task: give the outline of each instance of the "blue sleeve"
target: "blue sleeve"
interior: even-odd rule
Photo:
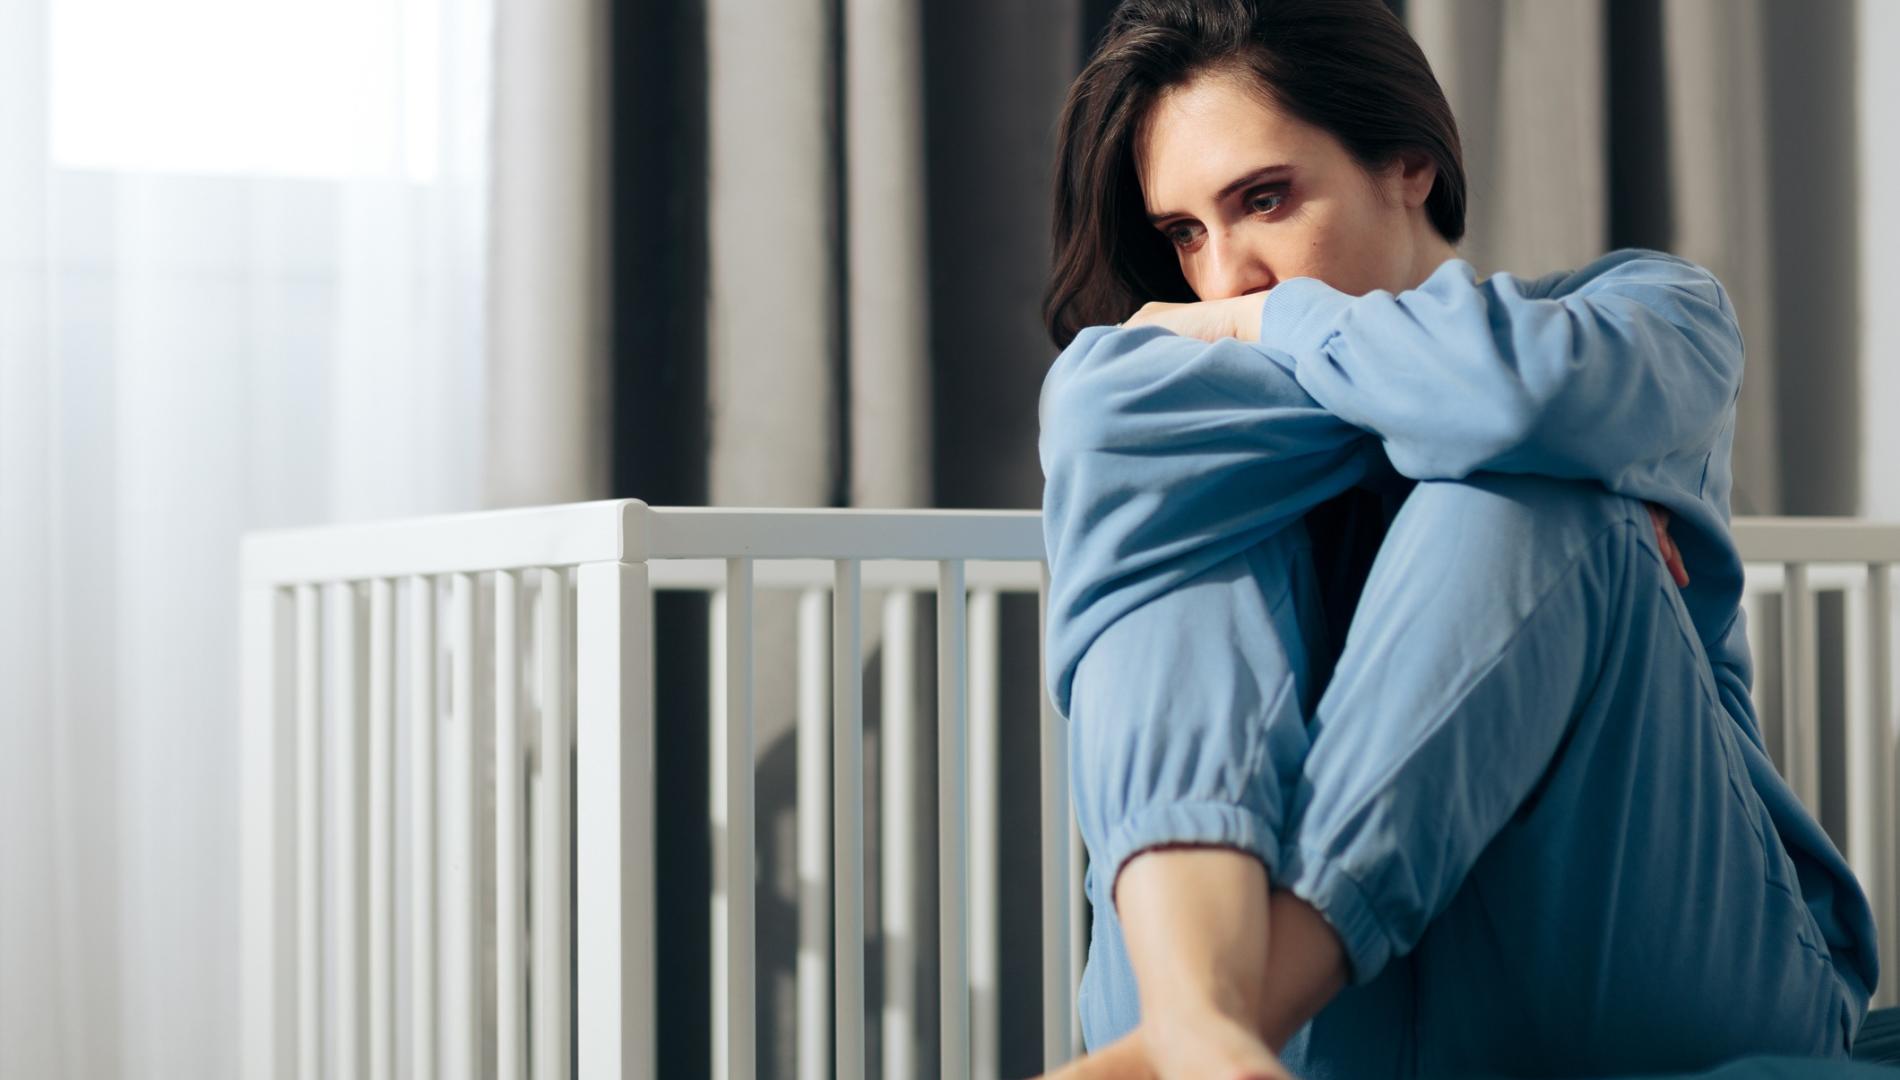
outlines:
[[[1612,253],[1579,270],[1524,282],[1504,272],[1479,281],[1466,260],[1448,260],[1418,287],[1396,294],[1380,290],[1356,298],[1311,278],[1289,279],[1270,291],[1263,309],[1260,340],[1315,401],[1342,419],[1379,436],[1395,469],[1415,479],[1457,479],[1481,470],[1597,480],[1626,495],[1663,490],[1696,498],[1707,456],[1731,422],[1742,371],[1742,344],[1732,305],[1716,278],[1691,262],[1663,253],[1628,249]]]
[[[1056,360],[1044,381],[1040,401],[1039,457],[1046,478],[1042,519],[1050,571],[1048,688],[1059,709],[1068,716],[1072,673],[1089,645],[1113,620],[1283,529],[1320,503],[1352,486],[1378,457],[1377,443],[1315,403],[1286,370],[1266,359],[1258,346],[1230,339],[1208,343],[1153,327],[1085,329]]]

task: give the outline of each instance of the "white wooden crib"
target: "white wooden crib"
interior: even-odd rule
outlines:
[[[755,597],[761,589],[797,593],[798,1066],[801,1077],[865,1076],[863,707],[867,603],[889,641],[905,640],[919,599],[935,597],[937,656],[941,1076],[996,1076],[998,911],[1007,904],[1040,906],[1043,1060],[1054,1065],[1080,1046],[1072,999],[1083,957],[1082,852],[1069,811],[1064,722],[1040,693],[1040,881],[997,879],[999,597],[1047,591],[1039,520],[1034,512],[672,509],[616,501],[247,535],[242,551],[242,1076],[645,1077],[654,1075],[657,1016],[655,814],[700,811],[654,803],[655,592],[703,592],[711,603],[712,764],[714,1072],[750,1078],[756,1065],[753,754]],[[1847,853],[1877,909],[1887,976],[1875,1004],[1900,1002],[1900,842],[1895,829],[1900,753],[1892,686],[1892,567],[1900,561],[1900,526],[1825,519],[1752,519],[1734,527],[1749,568],[1750,628],[1766,626],[1776,603],[1787,646],[1766,657],[1756,631],[1758,693],[1778,764],[1811,809],[1824,805],[1823,776],[1843,777]],[[1840,760],[1823,758],[1820,593],[1843,596]],[[907,754],[910,665],[882,667],[886,760]],[[906,861],[895,852],[880,865],[886,896],[911,889]],[[878,796],[887,821],[909,821],[907,793],[887,782]],[[884,1075],[910,1073],[903,1039],[885,1039]],[[903,994],[881,1005],[887,1025],[915,1003]]]

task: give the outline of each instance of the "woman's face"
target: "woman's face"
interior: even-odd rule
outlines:
[[[1170,241],[1187,282],[1201,300],[1221,299],[1267,289],[1290,277],[1315,277],[1356,296],[1380,287],[1395,292],[1416,286],[1456,250],[1437,233],[1423,209],[1435,171],[1423,154],[1369,175],[1331,134],[1272,108],[1245,74],[1210,71],[1160,95],[1135,136],[1136,167],[1150,221]]]

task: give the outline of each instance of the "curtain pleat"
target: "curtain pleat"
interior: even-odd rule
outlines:
[[[604,0],[538,0],[534,3],[503,3],[497,8],[494,158],[491,207],[490,338],[486,504],[497,507],[580,501],[607,497],[611,486],[608,290],[609,233],[600,226],[608,214],[607,5]]]
[[[1516,0],[1412,0],[1407,9],[1414,33],[1440,81],[1460,126],[1468,181],[1467,235],[1459,250],[1483,275],[1504,270],[1525,277],[1578,266],[1601,254],[1607,238],[1606,106],[1603,55],[1604,8],[1601,0],[1549,4]]]
[[[1771,201],[1763,59],[1763,6],[1760,0],[1667,0],[1662,21],[1668,143],[1667,190],[1655,192],[1674,210],[1669,249],[1709,268],[1725,284],[1740,320],[1746,351],[1746,370],[1737,408],[1733,503],[1736,514],[1772,513],[1781,509],[1777,417],[1776,263],[1769,211]]]
[[[708,324],[709,404],[711,411],[710,502],[730,506],[824,506],[832,503],[840,442],[835,374],[840,350],[836,304],[835,123],[831,0],[787,0],[768,4],[729,0],[708,3],[709,260]]]
[[[925,222],[929,187],[925,158],[922,14],[917,5],[876,0],[844,0],[843,66],[845,267],[847,324],[849,483],[850,505],[865,507],[917,507],[930,505],[932,431],[929,338],[930,294]]]

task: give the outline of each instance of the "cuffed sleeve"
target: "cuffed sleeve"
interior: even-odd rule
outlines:
[[[1291,278],[1270,289],[1263,301],[1259,341],[1297,355],[1320,350],[1333,332],[1341,316],[1356,298],[1314,278]]]
[[[1299,857],[1288,860],[1277,883],[1316,909],[1339,936],[1349,967],[1348,986],[1360,986],[1374,979],[1395,955],[1393,938],[1376,914],[1375,908],[1363,888],[1340,863],[1308,848],[1296,848]]]
[[[1200,845],[1226,847],[1252,854],[1262,862],[1271,880],[1277,880],[1279,843],[1276,823],[1267,816],[1245,805],[1208,801],[1160,802],[1115,825],[1107,834],[1101,861],[1108,870],[1107,880],[1110,890],[1126,862],[1144,850],[1171,845]]]
[[[1179,586],[1124,614],[1095,639],[1074,675],[1070,736],[1071,771],[1078,822],[1098,872],[1101,895],[1109,896],[1126,861],[1149,848],[1178,844],[1221,846],[1251,853],[1277,875],[1286,793],[1309,746],[1305,710],[1312,685],[1313,593],[1310,553],[1302,531],[1295,527],[1218,563]]]

